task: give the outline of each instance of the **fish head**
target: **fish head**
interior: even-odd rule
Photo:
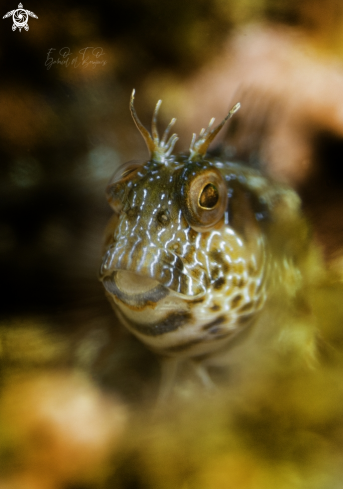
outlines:
[[[169,334],[167,343],[170,351],[182,343],[201,343],[206,347],[193,349],[200,354],[215,346],[213,341],[230,336],[259,312],[266,301],[268,276],[271,266],[268,239],[270,224],[276,216],[282,227],[282,216],[285,212],[283,202],[289,199],[293,206],[294,194],[273,185],[256,170],[236,164],[209,157],[206,153],[208,141],[222,124],[213,129],[211,125],[192,141],[190,152],[186,154],[171,155],[171,151],[175,137],[159,139],[157,130],[153,123],[152,137],[141,124],[134,111],[135,123],[145,136],[151,157],[144,161],[132,161],[118,168],[107,186],[107,199],[114,212],[114,217],[107,231],[105,252],[101,264],[100,277],[111,301],[124,324],[137,336],[156,350],[166,349],[165,334],[177,331],[177,335]]]

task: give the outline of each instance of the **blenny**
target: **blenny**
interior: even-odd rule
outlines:
[[[224,160],[206,155],[208,146],[228,119],[240,108],[236,104],[220,124],[213,128],[214,118],[197,138],[194,133],[189,153],[173,155],[173,149],[177,138],[176,134],[168,137],[175,120],[171,121],[161,139],[157,129],[157,118],[161,100],[157,103],[153,116],[151,133],[142,125],[134,109],[134,90],[130,102],[131,114],[149,149],[150,157],[145,161],[131,161],[118,168],[107,187],[107,198],[114,211],[114,216],[106,231],[106,249],[101,264],[100,277],[116,313],[127,329],[149,348],[164,358],[173,360],[163,383],[172,384],[176,365],[182,361],[192,359],[196,365],[209,365],[212,359],[226,351],[233,338],[252,326],[276,289],[284,290],[285,295],[295,296],[301,288],[302,279],[298,266],[309,244],[308,228],[300,211],[300,200],[296,192],[284,185],[273,182],[256,170],[242,164]],[[200,376],[206,381],[206,374],[203,368]]]

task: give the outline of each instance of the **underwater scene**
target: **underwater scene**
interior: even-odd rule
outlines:
[[[0,258],[2,278],[0,320],[0,489],[341,489],[343,481],[343,6],[336,0],[321,1],[244,0],[200,0],[193,2],[144,0],[81,2],[27,0],[24,4],[6,0],[1,4],[0,55]]]

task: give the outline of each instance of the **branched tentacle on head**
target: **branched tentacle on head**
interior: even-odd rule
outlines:
[[[200,131],[198,138],[194,132],[193,135],[190,147],[190,159],[195,160],[200,157],[204,157],[210,144],[226,122],[226,121],[232,117],[234,113],[238,111],[240,107],[240,103],[237,103],[229,112],[227,116],[223,119],[221,123],[212,129],[215,118],[211,119],[207,128]]]
[[[143,137],[147,145],[150,152],[151,159],[160,162],[164,162],[165,158],[170,156],[178,138],[175,132],[168,140],[168,137],[170,130],[177,120],[173,118],[167,127],[163,135],[161,140],[160,140],[157,128],[157,118],[159,109],[162,102],[161,100],[158,101],[155,108],[152,120],[152,134],[143,126],[138,117],[134,105],[134,100],[135,90],[133,90],[130,102],[130,108],[131,114],[136,125]]]
[[[175,144],[179,138],[176,133],[172,134],[168,140],[169,133],[176,120],[174,117],[167,127],[161,139],[159,137],[157,126],[157,120],[158,112],[162,102],[161,100],[158,101],[153,114],[151,135],[142,124],[137,115],[134,105],[135,90],[133,90],[130,101],[130,108],[131,114],[136,125],[143,137],[149,150],[151,159],[159,162],[163,162],[172,154]],[[212,118],[206,130],[202,129],[197,139],[194,132],[190,147],[190,159],[194,161],[199,158],[204,157],[210,144],[224,125],[227,120],[231,118],[234,113],[238,111],[241,103],[237,103],[219,125],[212,129],[215,118]]]

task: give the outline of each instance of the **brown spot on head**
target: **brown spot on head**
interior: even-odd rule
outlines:
[[[225,274],[229,272],[230,268],[230,267],[226,260],[224,255],[221,251],[217,250],[211,250],[209,254],[210,258],[216,263],[221,266],[222,269]]]
[[[190,251],[186,253],[183,257],[184,261],[188,264],[191,264],[194,260],[194,253]]]
[[[244,277],[238,277],[234,276],[232,280],[233,285],[239,288],[241,288],[245,287],[246,283],[246,281],[242,278]]]
[[[225,278],[223,277],[218,278],[213,284],[213,288],[216,290],[220,290],[223,287],[225,283]]]
[[[181,271],[183,270],[183,262],[181,258],[180,257],[173,254],[167,253],[166,252],[163,256],[163,264],[173,265],[172,266],[173,268],[178,270]]]
[[[251,313],[253,314],[244,315],[237,318],[237,321],[239,325],[244,326],[248,325],[251,322],[256,318],[256,314],[255,313]]]
[[[201,232],[201,243],[205,246],[207,242],[210,237],[211,233],[208,231],[203,231],[205,232]]]
[[[214,304],[211,308],[210,306],[210,310],[214,312],[216,312],[220,310],[221,308],[218,304]]]
[[[220,271],[219,267],[213,267],[213,269],[211,271],[211,276],[212,280],[216,280],[218,277],[220,273]]]
[[[212,330],[212,328],[219,326],[219,325],[224,323],[226,321],[226,317],[223,315],[221,316],[219,316],[215,319],[209,323],[203,325],[202,329],[204,331]]]
[[[239,309],[239,312],[246,312],[250,310],[253,306],[253,302],[248,302]]]
[[[233,272],[238,273],[236,274],[241,275],[244,271],[244,266],[240,261],[239,263],[235,263],[232,267],[233,268]]]
[[[198,268],[194,268],[191,273],[193,278],[200,279],[202,275],[202,270]]]
[[[223,261],[223,259],[222,252],[218,250],[211,250],[209,253],[210,258],[217,263],[222,263]]]
[[[240,294],[239,294],[234,297],[233,298],[231,302],[231,307],[234,308],[238,307],[242,301],[243,300],[243,296]]]

